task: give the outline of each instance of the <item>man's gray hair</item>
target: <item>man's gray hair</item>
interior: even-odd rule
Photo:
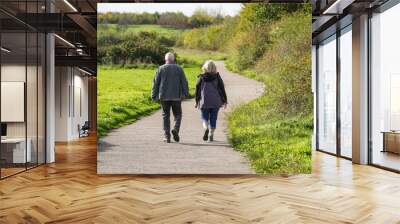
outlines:
[[[173,53],[169,52],[167,53],[166,53],[165,57],[165,61],[170,62],[174,62],[175,61],[175,57]]]

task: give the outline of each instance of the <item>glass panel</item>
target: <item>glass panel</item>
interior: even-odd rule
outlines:
[[[352,38],[351,25],[344,30],[342,32],[340,39],[340,70],[341,68],[340,77],[340,107],[341,135],[341,155],[350,158],[352,157]]]
[[[32,30],[27,30],[27,92],[26,96],[27,106],[27,141],[28,145],[27,149],[31,151],[30,156],[31,157],[27,164],[28,168],[33,167],[37,165],[38,155],[38,141],[37,137],[38,133],[38,109],[37,105],[38,103],[38,62],[38,35],[36,31]],[[25,11],[30,15],[39,11],[38,8],[39,6],[37,1],[28,1]],[[29,17],[28,20],[34,20],[39,17],[32,17],[34,18]]]
[[[45,163],[45,56],[46,58],[45,49],[45,34],[39,34],[38,57],[38,163],[41,164]]]
[[[400,38],[400,33],[396,28],[400,19],[400,5],[397,5],[392,8],[380,14],[374,15],[371,20],[372,36],[372,56],[371,99],[371,115],[372,125],[371,129],[372,135],[372,163],[393,169],[400,170],[400,100],[400,66],[398,55],[400,51],[400,45],[398,41]]]
[[[36,1],[14,0],[12,1],[0,1],[0,7],[8,13],[0,12],[1,50],[1,57],[0,61],[1,71],[1,104],[2,140],[0,146],[0,177],[3,178],[10,175],[45,162],[45,68],[45,35],[36,31],[19,20],[30,19],[29,13],[43,13],[45,10],[45,0]],[[33,19],[38,18],[34,15]]]
[[[37,82],[38,80],[38,66],[37,68],[38,60],[38,48],[37,50],[38,42],[38,37],[36,32],[27,32],[28,43],[27,47],[28,51],[27,74],[27,93],[26,97],[27,105],[27,135],[28,151],[30,147],[31,154],[27,154],[31,157],[28,160],[28,168],[33,167],[37,165],[38,149],[37,133],[38,131],[38,106],[37,108],[38,100],[37,102],[38,94]]]
[[[336,36],[333,36],[319,45],[318,52],[318,120],[318,149],[332,153],[336,153]]]
[[[0,137],[3,136],[3,126],[1,120],[1,77],[2,63],[2,59],[4,53],[4,56],[6,52],[3,52],[2,43],[2,38],[3,22],[3,16],[0,12],[0,134],[1,132]],[[2,152],[2,145],[0,141],[0,179],[1,179],[3,174],[2,173],[3,166],[5,166],[5,159],[3,159]],[[1,2],[0,5],[1,7]]]
[[[2,135],[1,145],[2,173],[2,177],[8,176],[16,173],[25,170],[26,162],[30,160],[30,154],[31,152],[28,143],[28,152],[26,149],[27,144],[26,139],[25,99],[26,83],[26,36],[25,32],[16,33],[2,32],[1,39],[2,48],[1,52],[2,56],[1,67],[1,113]]]

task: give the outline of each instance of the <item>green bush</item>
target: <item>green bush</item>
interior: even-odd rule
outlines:
[[[220,47],[224,45],[223,40],[223,36],[221,35],[224,27],[221,25],[213,25],[215,26],[210,26],[206,28],[199,28],[193,29],[184,34],[183,41],[183,47],[191,49],[212,50],[216,51],[220,49]]]
[[[279,3],[267,3],[269,4],[261,3],[255,3],[253,4],[244,4],[243,8],[240,13],[240,17],[241,19],[239,28],[242,30],[250,30],[254,28],[258,28],[271,23],[280,19],[286,15],[295,12],[304,10],[308,10],[309,8],[308,4]]]
[[[268,96],[272,103],[275,111],[289,116],[294,115],[308,115],[312,113],[312,109],[313,101],[311,91],[311,28],[310,24],[311,16],[309,13],[300,12],[286,17],[272,25],[269,34],[271,41],[271,46],[257,62],[254,68],[255,78],[264,81]]]
[[[252,30],[238,32],[231,41],[231,45],[229,51],[231,56],[230,58],[231,64],[235,65],[235,70],[241,71],[251,67],[256,64],[257,60],[262,57],[264,53],[270,44],[268,32],[269,26],[263,26],[263,27],[251,29]]]
[[[136,34],[134,33],[125,36],[121,41],[111,45],[99,46],[98,51],[98,60],[100,64],[131,64],[138,63],[161,64],[164,62],[164,55],[168,52],[173,52],[172,48],[167,45],[171,45],[171,40],[161,36],[154,32],[140,32]],[[103,42],[105,40],[99,39]]]
[[[219,51],[225,51],[232,37],[236,32],[236,27],[238,23],[239,19],[238,17],[225,17],[223,21],[222,20],[220,24],[207,26],[208,27],[197,28],[189,30],[182,34],[180,38],[179,37],[175,45],[182,47],[192,49],[210,50]]]

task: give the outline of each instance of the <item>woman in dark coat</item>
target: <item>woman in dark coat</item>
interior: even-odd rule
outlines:
[[[227,104],[227,98],[223,80],[217,71],[216,66],[214,62],[210,60],[207,60],[202,67],[203,73],[199,75],[199,77],[196,86],[196,102],[195,107],[200,109],[204,130],[203,141],[214,141],[214,132],[216,128],[216,123],[218,116],[218,112],[221,107],[226,108]]]

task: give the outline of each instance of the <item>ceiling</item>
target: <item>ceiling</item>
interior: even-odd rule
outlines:
[[[203,3],[210,2],[227,3],[231,3],[235,2],[239,3],[258,2],[279,3],[303,3],[306,1],[304,0],[272,0],[264,1],[260,0],[256,1],[248,0],[250,1],[238,0],[202,0],[200,1],[193,1],[193,3]],[[190,1],[186,0],[100,0],[96,2],[107,3],[152,3],[150,2],[159,3],[187,3]]]
[[[353,18],[358,16],[363,13],[371,12],[385,3],[389,0],[312,0],[311,2],[313,6],[313,18],[312,29],[313,43],[317,43],[335,33],[339,28],[339,30],[345,27],[351,23]]]
[[[97,52],[96,54],[97,44],[96,38],[97,16],[97,0],[0,0],[0,24],[2,32],[8,43],[3,45],[14,50],[8,54],[8,58],[18,58],[17,55],[26,54],[21,48],[25,47],[24,41],[21,42],[21,36],[24,40],[26,35],[20,35],[26,31],[38,33],[50,32],[57,34],[55,38],[55,43],[56,65],[61,65],[78,66],[89,71],[93,74],[96,74],[97,60]],[[31,57],[29,52],[34,51],[35,47],[28,45],[27,50],[29,58]]]

